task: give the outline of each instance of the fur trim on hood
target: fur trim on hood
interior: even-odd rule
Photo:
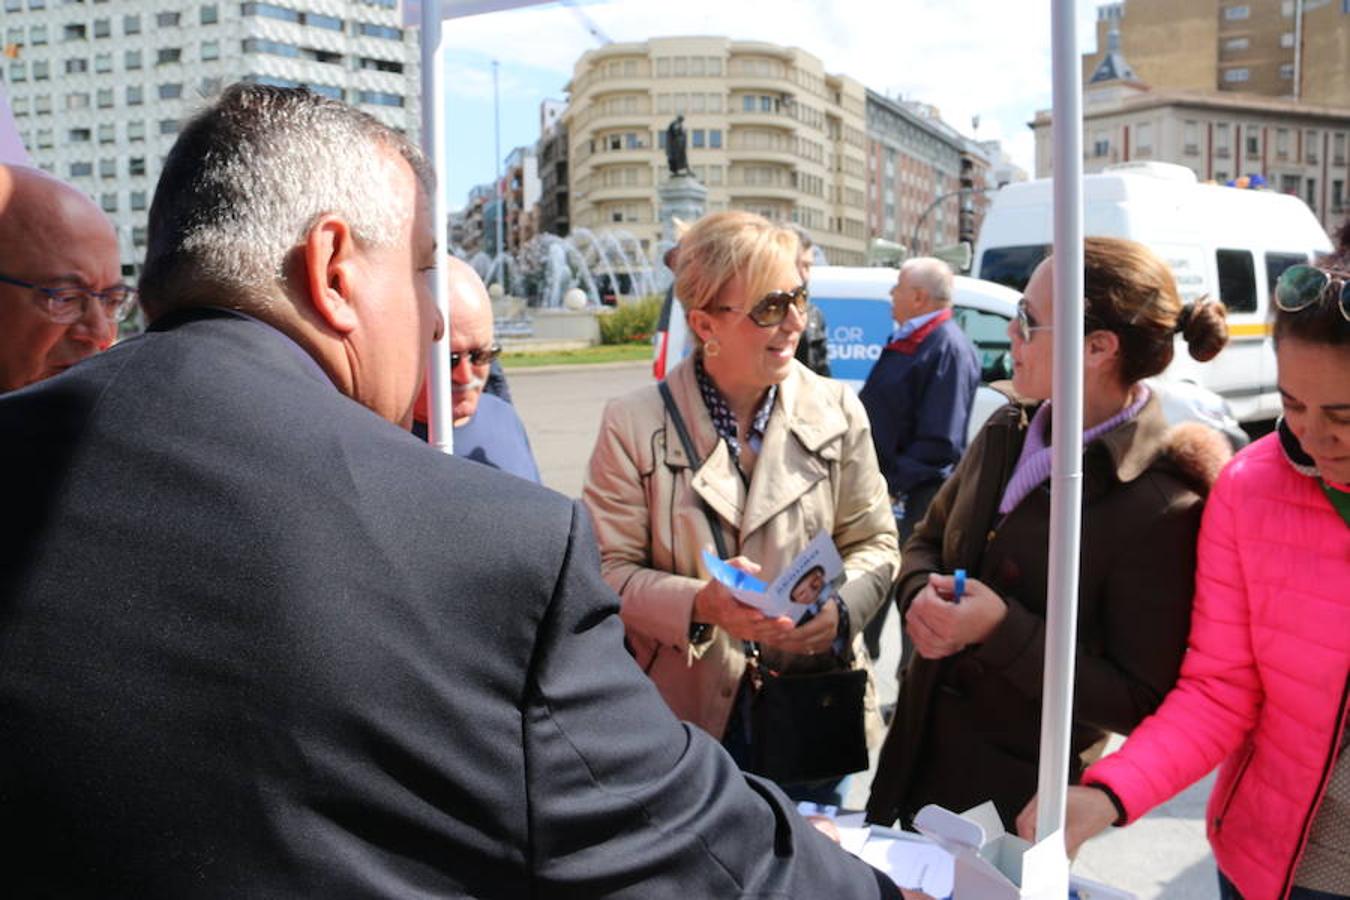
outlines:
[[[1194,486],[1201,495],[1206,495],[1217,479],[1220,472],[1233,455],[1232,447],[1226,436],[1214,428],[1197,421],[1180,423],[1170,428],[1165,436],[1164,452],[1177,466],[1183,477]]]

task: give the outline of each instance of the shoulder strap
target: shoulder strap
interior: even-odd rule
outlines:
[[[686,454],[692,471],[696,471],[703,463],[698,455],[681,413],[675,402],[667,382],[663,380],[658,383],[658,388],[669,417]],[[729,557],[721,527],[715,516],[705,503],[702,507],[709,524],[716,547],[720,558],[725,559]]]

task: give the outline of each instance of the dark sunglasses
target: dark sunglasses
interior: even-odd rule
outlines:
[[[463,358],[467,357],[473,366],[483,366],[488,365],[499,357],[503,349],[501,345],[495,342],[489,346],[462,352],[451,352],[450,357],[451,369],[457,368]]]
[[[23,280],[0,274],[0,282],[31,290],[40,295],[41,299],[34,298],[35,302],[54,323],[65,325],[75,323],[83,317],[91,299],[99,303],[107,317],[115,322],[123,322],[135,306],[137,295],[136,288],[121,284],[102,290],[95,290],[79,287],[45,287]]]
[[[1275,291],[1275,304],[1281,311],[1293,313],[1309,308],[1326,297],[1336,298],[1341,315],[1350,322],[1350,275],[1343,273],[1331,273],[1312,265],[1300,264],[1286,269],[1278,278]]]
[[[745,314],[758,327],[773,327],[782,323],[787,316],[789,308],[794,308],[804,316],[809,303],[808,286],[804,283],[789,291],[774,291],[767,294]],[[737,307],[725,307],[719,307],[720,311],[738,311]]]

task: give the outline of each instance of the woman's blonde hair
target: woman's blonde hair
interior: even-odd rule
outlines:
[[[799,251],[799,241],[795,233],[756,214],[742,211],[727,211],[707,215],[697,221],[679,241],[675,274],[675,292],[687,311],[705,309],[714,303],[729,282],[739,276],[751,297],[757,297],[774,289],[774,279],[784,263],[795,269]]]

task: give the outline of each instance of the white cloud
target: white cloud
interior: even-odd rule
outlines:
[[[1044,0],[658,0],[613,0],[582,4],[583,13],[613,41],[639,41],[666,35],[711,34],[799,47],[821,58],[828,71],[845,74],[878,91],[936,105],[950,125],[970,135],[972,115],[980,115],[979,137],[1004,139],[1017,164],[1032,170],[1032,139],[1026,124],[1038,109],[1051,105],[1050,4]],[[445,38],[454,55],[474,57],[477,63],[455,69],[456,92],[479,98],[490,95],[490,70],[484,95],[483,55],[500,60],[503,96],[514,66],[534,70],[530,79],[512,82],[511,90],[538,90],[539,76],[548,72],[558,79],[549,96],[559,96],[581,54],[598,45],[579,14],[563,5],[551,5],[447,22]],[[1095,0],[1077,0],[1083,42],[1090,48]]]

